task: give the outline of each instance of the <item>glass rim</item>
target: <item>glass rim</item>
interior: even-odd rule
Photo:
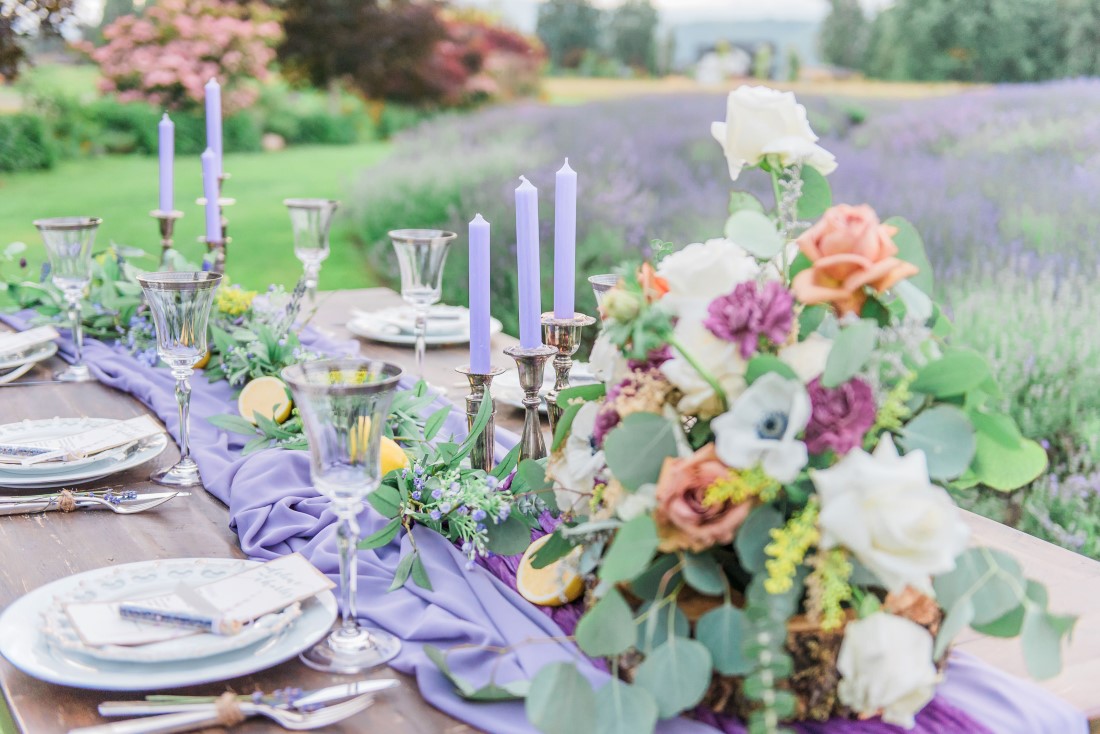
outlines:
[[[332,394],[368,394],[384,392],[396,385],[404,373],[403,368],[395,363],[363,357],[343,357],[314,360],[288,366],[279,371],[281,378],[294,390],[313,395]],[[366,371],[369,366],[376,366],[375,373],[382,375],[381,379],[360,383],[349,383],[315,382],[308,379],[310,374],[341,372],[353,372]]]
[[[66,217],[58,217],[38,219],[33,221],[33,225],[40,231],[71,231],[95,228],[102,224],[102,219],[98,217],[68,216]]]
[[[604,289],[608,289],[615,286],[620,279],[619,275],[612,273],[606,273],[589,276],[587,280],[594,287]]]
[[[223,277],[221,274],[205,271],[159,271],[140,274],[136,278],[143,289],[167,291],[192,291],[213,289],[219,285]]]
[[[293,208],[322,210],[328,208],[336,209],[339,205],[340,201],[331,199],[319,198],[288,198],[283,200],[284,206]]]
[[[437,229],[421,229],[412,228],[391,230],[387,233],[390,239],[396,242],[415,245],[434,244],[441,242],[449,242],[459,236],[455,232]]]

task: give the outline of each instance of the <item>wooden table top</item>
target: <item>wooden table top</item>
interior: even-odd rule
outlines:
[[[229,528],[227,509],[220,501],[197,488],[189,498],[179,498],[154,511],[129,517],[90,512],[38,514],[0,518],[0,554],[9,561],[0,566],[0,607],[25,593],[64,576],[113,564],[172,557],[242,557],[237,538]],[[1093,603],[1100,597],[1100,564],[978,516],[967,514],[976,542],[1007,550],[1022,563],[1026,573],[1048,585],[1053,610],[1081,615],[1061,676],[1041,684],[1095,718],[1100,720],[1100,604]],[[61,687],[31,679],[0,659],[0,683],[17,727],[31,734],[50,734],[106,721],[96,714],[96,705],[103,700],[140,698],[142,694],[109,694]],[[0,417],[3,422],[61,416],[129,417],[149,412],[134,399],[94,382],[80,385],[55,384],[0,388]],[[432,708],[422,699],[412,678],[398,675],[406,685],[381,697],[372,708],[326,731],[349,733],[371,731],[411,734],[465,734],[476,730]],[[294,660],[240,679],[178,691],[208,695],[230,690],[246,692],[292,686],[317,688],[347,679],[315,672]],[[343,326],[352,308],[372,309],[400,303],[399,297],[385,288],[321,293],[314,325],[335,337],[351,337]],[[999,668],[1023,675],[1023,664],[1018,641],[983,638],[970,633],[959,645]],[[429,382],[447,388],[455,401],[466,393],[452,368],[468,361],[465,347],[429,349],[425,366]],[[146,478],[153,469],[173,463],[179,456],[173,444],[155,461],[110,479],[111,486],[148,490],[156,488]],[[411,365],[412,350],[363,342],[364,353]],[[283,730],[262,720],[251,720],[234,730],[251,734]],[[503,405],[498,412],[498,424],[518,429],[520,415]],[[45,380],[61,363],[55,359],[22,379]],[[507,336],[494,338],[494,355],[515,341]],[[384,668],[374,675],[383,678],[396,673]],[[105,533],[104,521],[120,523]],[[493,360],[503,367],[508,360],[502,355]],[[107,486],[107,479],[90,486]]]

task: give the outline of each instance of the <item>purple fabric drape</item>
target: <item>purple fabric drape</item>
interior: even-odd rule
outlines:
[[[415,536],[434,587],[431,592],[412,585],[387,594],[399,556],[410,551],[408,538],[399,538],[384,548],[360,552],[357,566],[359,614],[368,623],[388,630],[405,640],[403,650],[392,666],[416,677],[423,696],[436,707],[491,734],[533,733],[520,703],[473,704],[462,700],[421,650],[426,642],[445,649],[458,645],[508,646],[531,640],[560,637],[576,623],[577,609],[546,610],[529,604],[514,591],[515,559],[494,559],[467,572],[463,555],[444,538],[419,528]],[[229,505],[230,525],[238,533],[242,549],[249,557],[265,561],[297,550],[333,578],[337,572],[333,516],[326,500],[311,487],[306,453],[270,449],[241,458],[242,437],[228,435],[207,422],[209,416],[233,411],[232,390],[225,382],[210,383],[200,374],[192,381],[191,446],[207,491]],[[1088,726],[1082,713],[1032,684],[1001,672],[964,653],[954,653],[936,699],[917,718],[916,734],[1087,734]],[[173,436],[178,437],[178,417],[171,376],[167,370],[145,367],[118,348],[89,339],[85,356],[95,376],[103,383],[134,395],[158,415]],[[551,642],[521,645],[496,666],[497,683],[532,677],[546,663],[578,660],[583,675],[600,686],[608,675],[591,664],[571,643]],[[707,720],[674,719],[660,723],[659,734],[742,734],[740,722],[712,717]],[[881,722],[836,720],[823,724],[804,724],[794,727],[802,734],[891,734],[904,730]],[[479,650],[465,650],[449,657],[453,670],[478,685],[487,681],[497,655]],[[307,330],[302,342],[331,354],[356,352],[355,342],[333,342]],[[380,529],[386,521],[368,507],[359,517],[365,535]],[[463,410],[456,407],[442,434],[464,435],[465,421]],[[499,451],[515,443],[516,437],[498,429]],[[9,323],[22,327],[22,319],[8,317]]]

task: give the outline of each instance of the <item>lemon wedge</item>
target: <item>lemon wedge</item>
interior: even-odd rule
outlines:
[[[258,413],[262,416],[271,418],[277,423],[281,423],[287,420],[291,413],[292,403],[287,394],[286,385],[279,378],[272,376],[265,376],[253,380],[244,387],[238,399],[238,409],[241,416],[254,424],[257,422],[254,414]]]
[[[408,456],[402,447],[393,440],[383,435],[381,443],[381,475],[383,476],[396,469],[401,469],[408,468],[410,464]]]
[[[524,553],[518,568],[516,582],[519,593],[530,602],[542,606],[559,606],[575,600],[580,597],[584,590],[584,580],[578,571],[581,548],[577,547],[570,554],[538,570],[532,566],[532,558],[551,536],[547,535],[533,542]]]
[[[212,356],[212,352],[208,350],[202,358],[194,365],[193,369],[204,369],[208,364]]]

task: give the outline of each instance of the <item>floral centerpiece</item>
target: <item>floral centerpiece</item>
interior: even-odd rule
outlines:
[[[968,625],[989,636],[1021,636],[1028,669],[1035,677],[1053,676],[1060,668],[1060,645],[1075,620],[1048,612],[1045,591],[999,550],[968,547],[969,528],[950,494],[981,484],[1005,491],[1024,486],[1045,470],[1045,455],[998,407],[1000,393],[982,356],[950,343],[950,321],[932,300],[933,278],[919,235],[904,219],[881,220],[870,206],[833,205],[826,177],[837,164],[817,143],[803,108],[790,93],[744,87],[729,95],[727,121],[713,125],[735,181],[746,167],[771,176],[777,202],[773,213],[748,194],[734,193],[724,237],[685,247],[654,262],[627,265],[602,304],[603,326],[591,358],[602,385],[574,388],[559,398],[566,406],[544,474],[526,462],[520,466],[526,487],[551,489],[565,520],[530,562],[536,568],[558,563],[561,573],[583,573],[590,583],[574,638],[585,654],[606,659],[622,681],[611,685],[632,732],[652,731],[657,721],[702,706],[746,719],[752,732],[779,732],[782,721],[876,716],[905,727],[933,696],[952,639]],[[552,731],[556,709],[539,702],[593,699],[586,680],[551,665],[531,682],[527,712],[538,727]]]

